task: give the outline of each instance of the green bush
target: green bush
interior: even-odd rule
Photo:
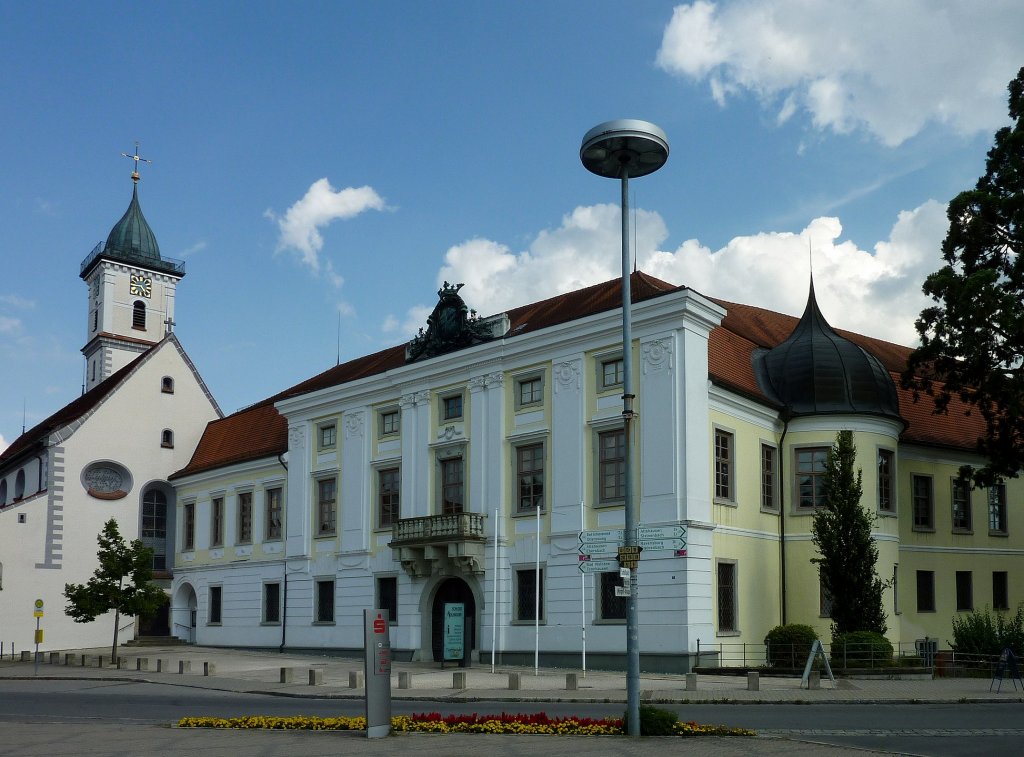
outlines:
[[[837,635],[832,639],[830,659],[832,666],[842,668],[884,668],[893,666],[893,645],[883,634],[871,631],[856,631]]]
[[[678,720],[678,715],[674,712],[657,708],[649,705],[639,705],[640,732],[642,736],[670,736],[675,734],[674,727]],[[624,717],[624,725],[628,719],[628,712]]]
[[[1020,605],[1012,617],[1007,610],[993,612],[988,608],[953,617],[952,623],[954,639],[953,648],[959,654],[1000,655],[1005,648],[1010,648],[1018,657],[1024,654],[1024,605]]]
[[[764,640],[767,648],[767,660],[769,665],[773,667],[795,668],[802,667],[810,654],[813,643],[819,638],[811,626],[800,624],[789,624],[782,626],[777,626],[769,631]]]

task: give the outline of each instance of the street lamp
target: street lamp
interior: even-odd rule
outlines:
[[[623,416],[625,448],[624,461],[624,516],[625,546],[636,547],[638,521],[634,497],[630,427],[634,417],[632,384],[631,313],[628,182],[630,177],[644,176],[659,170],[668,159],[669,147],[665,133],[658,126],[642,120],[624,119],[602,123],[585,133],[580,150],[580,159],[586,169],[600,176],[620,179],[621,187],[622,344],[623,354]],[[626,647],[627,669],[627,733],[633,737],[640,737],[639,706],[640,676],[637,597],[638,580],[635,568],[630,574],[627,604],[627,632]]]

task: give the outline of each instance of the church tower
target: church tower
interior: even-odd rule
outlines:
[[[100,242],[82,262],[80,276],[89,287],[86,343],[82,350],[86,361],[85,390],[91,389],[170,333],[173,327],[176,284],[185,274],[184,262],[162,257],[155,235],[143,215],[138,199],[139,160],[137,147],[134,155],[124,155],[134,160],[136,169],[132,172],[133,194],[127,210],[111,230],[105,242]]]

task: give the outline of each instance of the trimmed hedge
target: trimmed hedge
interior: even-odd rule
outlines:
[[[892,667],[894,650],[890,641],[882,634],[871,631],[856,631],[837,635],[832,639],[830,661],[832,667],[845,668],[883,668]]]
[[[811,626],[802,624],[788,624],[783,626],[777,626],[769,631],[764,640],[766,646],[767,662],[771,667],[792,668],[803,667],[811,651],[814,641],[818,640],[817,634]]]

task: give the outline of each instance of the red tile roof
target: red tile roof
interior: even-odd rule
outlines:
[[[251,407],[209,424],[188,466],[171,476],[173,479],[235,463],[281,454],[287,450],[287,424],[272,405],[279,400],[382,373],[405,364],[404,344],[336,366]],[[761,390],[752,371],[751,353],[757,348],[771,348],[785,340],[796,326],[798,318],[756,307],[710,298],[728,311],[721,325],[711,332],[709,347],[709,377],[714,383],[773,407]],[[909,423],[902,436],[903,441],[973,450],[984,426],[977,414],[961,418],[964,408],[956,399],[950,404],[950,418],[933,415],[928,397],[915,404],[909,392],[899,388],[899,376],[912,350],[903,346],[840,329],[836,331],[876,356],[891,373],[898,389],[901,416]],[[620,279],[616,279],[509,310],[510,328],[507,339],[620,307],[621,299]],[[635,303],[685,289],[638,271],[631,276],[631,297]]]

